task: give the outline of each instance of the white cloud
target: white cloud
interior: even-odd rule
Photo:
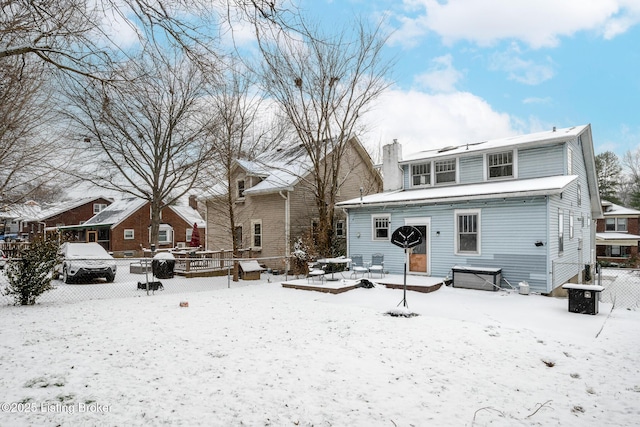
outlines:
[[[493,54],[491,58],[491,69],[506,71],[509,79],[528,85],[536,85],[550,79],[554,76],[553,61],[548,56],[545,63],[535,63],[534,61],[522,59],[517,44],[513,43],[507,51]]]
[[[507,114],[495,111],[486,101],[468,92],[441,93],[433,95],[418,91],[408,91],[390,90],[377,102],[377,107],[368,113],[366,117],[370,132],[362,138],[365,143],[371,150],[375,157],[380,146],[387,144],[396,139],[402,144],[404,154],[432,148],[482,141],[491,138],[503,137],[521,133],[519,123]]]
[[[455,87],[458,81],[463,77],[462,73],[454,68],[452,64],[453,60],[451,54],[447,54],[433,59],[432,64],[428,71],[422,74],[415,76],[414,80],[419,86],[427,88],[435,92],[450,92],[455,91]]]
[[[468,40],[482,46],[491,45],[502,39],[518,39],[534,48],[553,47],[559,43],[559,38],[569,36],[581,31],[593,31],[602,35],[606,38],[612,38],[640,22],[640,3],[636,0],[605,0],[595,1],[573,0],[547,0],[525,1],[501,0],[451,0],[444,2],[437,0],[405,0],[405,4],[409,4],[412,11],[417,4],[421,4],[424,12],[422,15],[404,16],[398,19],[402,26],[394,36],[394,40],[409,45],[415,42],[415,37],[421,37],[429,30],[439,34],[445,43],[450,44],[460,40]]]

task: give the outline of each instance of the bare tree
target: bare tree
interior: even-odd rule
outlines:
[[[210,99],[210,111],[213,117],[212,125],[209,129],[213,163],[206,178],[219,184],[211,196],[220,202],[210,205],[216,209],[216,217],[227,223],[226,232],[230,237],[235,258],[239,257],[240,242],[236,239],[235,232],[238,220],[232,181],[232,173],[238,159],[249,159],[255,156],[257,150],[267,149],[279,136],[272,117],[268,117],[262,106],[262,97],[256,90],[254,76],[238,62],[232,61],[220,84],[216,85]],[[234,269],[234,280],[237,280],[237,265]]]
[[[54,121],[57,117],[52,107],[53,103],[47,82],[41,77],[42,69],[41,65],[15,58],[0,62],[0,166],[0,185],[1,203],[8,204],[22,202],[29,198],[46,199],[47,193],[56,192],[56,182],[60,183],[60,171],[64,163],[64,157],[58,155],[62,146]]]
[[[360,134],[362,124],[360,119],[374,101],[390,84],[385,78],[390,71],[391,63],[383,59],[382,52],[386,39],[382,34],[380,26],[369,28],[361,21],[354,22],[352,26],[333,36],[324,35],[315,27],[308,26],[301,20],[296,34],[284,33],[279,26],[256,27],[259,38],[259,44],[264,61],[261,73],[265,91],[275,100],[293,129],[296,137],[306,150],[312,169],[312,181],[308,183],[314,195],[318,219],[317,240],[320,251],[328,254],[332,245],[336,197],[340,189],[340,175],[343,156],[351,138]]]
[[[83,175],[85,179],[100,187],[125,193],[148,200],[151,205],[151,243],[157,243],[161,210],[187,193],[197,183],[199,174],[210,153],[210,146],[205,139],[211,117],[205,110],[205,99],[208,84],[207,73],[180,54],[172,55],[149,50],[144,56],[114,71],[109,77],[110,85],[89,78],[84,85],[72,85],[69,90],[69,98],[73,107],[67,115],[76,124],[78,134],[85,135],[87,169]]]

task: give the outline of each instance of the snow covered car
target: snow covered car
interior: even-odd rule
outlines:
[[[100,244],[92,242],[88,243],[68,242],[61,245],[59,253],[60,261],[55,270],[55,276],[58,277],[62,276],[63,281],[67,283],[80,280],[89,280],[97,278],[105,278],[107,282],[114,282],[117,267],[114,259]]]
[[[4,269],[4,268],[6,265],[8,258],[5,253],[1,250],[0,251],[0,269]]]

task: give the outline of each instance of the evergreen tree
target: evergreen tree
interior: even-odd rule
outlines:
[[[602,200],[607,200],[613,203],[622,204],[619,197],[622,169],[618,158],[614,152],[607,151],[597,155],[595,161],[600,196]]]
[[[5,291],[6,295],[11,295],[14,297],[15,305],[32,305],[36,303],[36,299],[43,293],[52,289],[52,272],[57,260],[58,248],[57,241],[37,239],[32,241],[28,249],[24,250],[21,257],[10,261],[6,267],[6,272],[9,284]]]

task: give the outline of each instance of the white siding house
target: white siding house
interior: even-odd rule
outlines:
[[[385,253],[384,269],[392,273],[402,273],[406,262],[410,273],[446,277],[454,266],[501,268],[505,287],[507,282],[515,286],[522,281],[528,282],[532,291],[548,293],[570,280],[583,281],[586,265],[595,263],[595,223],[602,215],[597,185],[591,130],[590,125],[585,125],[434,150],[421,152],[402,158],[399,153],[397,164],[403,171],[403,176],[392,178],[400,182],[386,183],[384,188],[401,188],[339,203],[348,212],[347,241],[349,255],[362,254],[365,261],[375,253]],[[387,237],[397,228],[404,225],[417,225],[426,241],[405,258],[404,251],[393,245]],[[386,147],[384,152],[401,152],[398,142]],[[382,169],[392,170],[394,165],[385,164]],[[386,163],[395,156],[385,156]]]

